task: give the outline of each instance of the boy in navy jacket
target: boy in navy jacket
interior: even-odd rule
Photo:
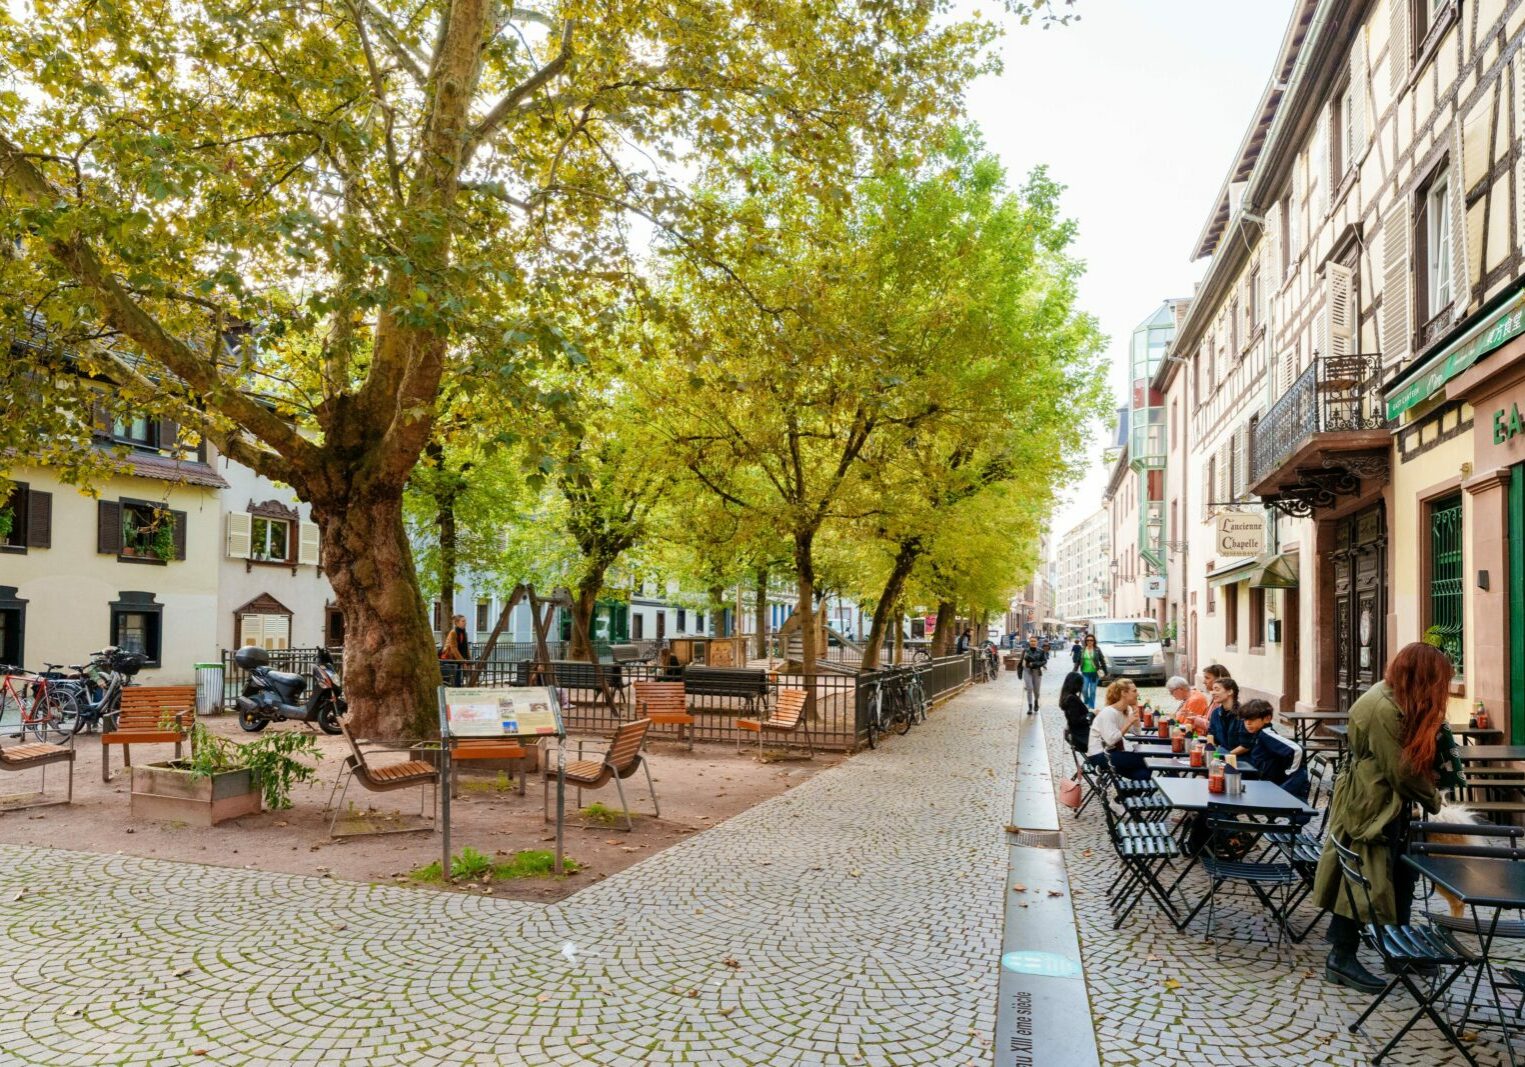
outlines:
[[[1306,800],[1310,784],[1303,762],[1304,754],[1301,745],[1277,733],[1272,725],[1273,711],[1268,701],[1256,699],[1244,702],[1240,711],[1241,722],[1251,738],[1248,752],[1244,758],[1256,769],[1262,779],[1278,785],[1299,799]]]

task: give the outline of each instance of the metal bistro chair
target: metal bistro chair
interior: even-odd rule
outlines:
[[[1221,939],[1212,939],[1219,888],[1230,883],[1248,886],[1276,924],[1278,949],[1283,938],[1297,940],[1290,925],[1290,914],[1296,903],[1294,893],[1302,879],[1288,862],[1241,859],[1259,851],[1272,834],[1296,834],[1301,827],[1284,809],[1209,802],[1205,815],[1209,837],[1199,862],[1209,881],[1209,890],[1180,924],[1183,930],[1206,904],[1209,911],[1205,937],[1214,940],[1216,960],[1221,952]]]
[[[357,781],[369,792],[387,792],[420,786],[420,818],[424,815],[425,786],[434,785],[434,811],[437,817],[428,825],[356,832],[337,835],[342,837],[365,836],[434,830],[437,820],[440,773],[436,764],[421,759],[372,767],[359,740],[352,734],[347,723],[341,720],[341,729],[351,748],[351,754],[345,757],[330,794],[329,805],[333,810],[328,834],[334,838],[337,823],[351,781]],[[335,804],[335,792],[339,798]]]
[[[1134,890],[1140,886],[1174,923],[1178,915],[1168,892],[1159,877],[1171,862],[1182,855],[1180,845],[1166,827],[1156,822],[1125,821],[1115,810],[1110,777],[1098,780],[1097,797],[1106,821],[1109,839],[1122,868],[1107,891],[1108,900],[1115,913],[1114,929],[1118,929],[1143,897]]]
[[[597,789],[613,781],[618,793],[627,831],[633,831],[633,822],[628,802],[623,791],[622,780],[631,776],[638,770],[644,770],[656,818],[660,816],[660,809],[648,763],[641,750],[652,721],[644,718],[621,723],[614,733],[601,760],[581,759],[582,747],[579,743],[578,758],[565,763],[565,781],[577,788],[577,807],[582,808],[582,790]],[[558,776],[553,761],[542,760],[543,796],[543,810],[546,821],[550,821],[550,782]]]
[[[1362,914],[1352,887],[1359,886],[1365,899],[1365,914],[1372,917],[1363,928],[1363,936],[1379,952],[1392,978],[1348,1029],[1355,1034],[1374,1011],[1401,983],[1419,1005],[1413,1014],[1371,1061],[1378,1064],[1422,1016],[1428,1016],[1451,1045],[1474,1067],[1477,1062],[1446,1019],[1434,1006],[1464,971],[1479,962],[1479,958],[1461,945],[1447,931],[1433,927],[1376,923],[1372,904],[1370,880],[1365,876],[1360,855],[1337,840],[1331,839],[1340,863],[1347,900],[1354,914]],[[1438,971],[1426,994],[1412,979],[1418,969],[1431,967]]]

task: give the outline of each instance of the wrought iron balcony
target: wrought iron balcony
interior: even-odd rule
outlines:
[[[1319,508],[1332,505],[1339,496],[1359,492],[1361,478],[1386,475],[1390,442],[1389,423],[1383,411],[1377,377],[1380,358],[1371,354],[1316,358],[1253,427],[1250,442],[1250,486],[1263,502],[1290,514],[1306,515]]]

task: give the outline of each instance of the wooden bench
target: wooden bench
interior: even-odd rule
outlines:
[[[175,759],[181,758],[181,745],[189,736],[195,717],[196,691],[194,686],[131,686],[122,688],[115,728],[102,733],[102,782],[110,782],[109,751],[111,745],[121,745],[124,765],[130,769],[130,746],[134,744],[175,744]]]
[[[464,762],[496,760],[519,760],[517,795],[524,796],[526,791],[526,774],[525,765],[529,754],[519,742],[506,738],[501,740],[493,739],[457,739],[450,751],[451,769],[451,796],[459,796],[456,781],[457,765]]]
[[[760,668],[727,668],[690,665],[684,670],[683,683],[686,694],[696,697],[728,697],[746,700],[746,710],[755,715],[759,704],[765,704],[769,690],[768,673]]]
[[[0,747],[0,771],[24,771],[41,768],[42,774],[41,787],[36,795],[37,799],[29,803],[4,803],[0,808],[12,811],[52,805],[72,803],[72,784],[75,756],[73,747],[74,735],[70,735],[68,745],[62,745],[37,742]],[[68,762],[68,791],[64,800],[47,800],[46,795],[46,766],[58,762]]]
[[[576,806],[582,810],[582,793],[584,789],[598,789],[612,780],[616,786],[626,823],[625,831],[634,830],[631,812],[623,791],[622,780],[631,776],[638,770],[644,769],[655,816],[660,818],[660,809],[648,763],[641,752],[651,722],[643,718],[622,723],[616,730],[602,759],[582,759],[582,746],[579,742],[578,758],[565,763],[565,782],[577,788]],[[543,814],[546,822],[550,821],[550,783],[557,778],[558,771],[555,758],[542,759],[541,772],[543,783]]]
[[[612,693],[622,709],[626,706],[625,675],[620,664],[599,664],[596,671],[594,665],[585,661],[553,660],[546,664],[522,660],[515,664],[515,684],[520,686],[535,685],[551,685],[553,678],[555,686],[571,690],[586,690],[597,694],[598,699],[602,699],[606,690]]]
[[[330,837],[369,836],[434,830],[437,818],[425,825],[335,834],[336,826],[350,782],[357,781],[369,792],[387,792],[420,786],[420,818],[424,811],[425,786],[435,785],[435,811],[437,816],[440,774],[437,764],[427,760],[415,759],[372,767],[360,740],[353,735],[345,721],[341,720],[341,730],[351,750],[340,769],[328,801],[332,812],[329,830]]]
[[[678,725],[680,740],[685,725],[688,731],[688,749],[693,750],[694,738],[695,716],[688,711],[684,684],[680,682],[637,682],[632,685],[636,716],[650,719],[654,725]]]
[[[767,719],[738,719],[735,724],[738,730],[758,733],[759,756],[762,752],[764,737],[768,733],[792,734],[801,730],[805,735],[808,755],[813,756],[813,740],[803,714],[807,695],[805,690],[794,688],[781,688],[778,692],[778,701]],[[736,749],[740,752],[740,739]]]

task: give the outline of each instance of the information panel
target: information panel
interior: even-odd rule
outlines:
[[[547,687],[446,688],[443,692],[444,713],[442,727],[449,737],[479,738],[560,736],[564,733],[555,689]]]

